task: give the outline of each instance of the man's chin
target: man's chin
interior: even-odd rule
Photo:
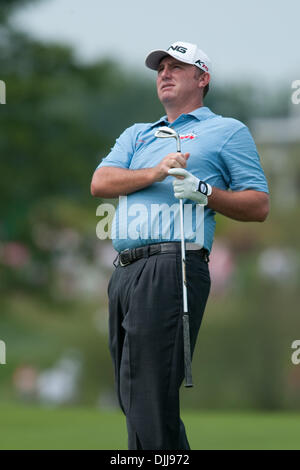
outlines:
[[[158,96],[161,103],[168,103],[176,99],[176,97],[175,93],[170,90],[162,90],[164,91],[160,92]]]

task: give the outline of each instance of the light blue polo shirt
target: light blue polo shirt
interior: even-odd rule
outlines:
[[[211,185],[224,190],[241,191],[249,189],[268,193],[268,186],[253,139],[247,127],[238,120],[214,114],[208,107],[200,107],[192,112],[180,115],[171,125],[165,116],[154,123],[135,124],[124,131],[118,139],[108,155],[102,161],[97,168],[104,167],[116,167],[133,170],[154,167],[168,154],[176,151],[176,140],[172,138],[155,138],[155,132],[162,124],[171,127],[180,135],[182,153],[190,152],[186,169],[195,176]],[[179,200],[174,196],[173,185],[173,176],[167,176],[164,181],[155,183],[143,189],[119,198],[119,203],[114,217],[111,235],[114,247],[117,251],[165,241],[180,241],[180,229]],[[183,199],[184,207],[184,229],[186,241],[197,243],[211,251],[215,228],[215,211],[188,199]]]

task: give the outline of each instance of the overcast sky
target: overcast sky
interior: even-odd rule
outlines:
[[[77,0],[43,0],[20,11],[15,19],[18,25],[33,35],[46,40],[57,40],[73,44],[80,58],[88,60],[110,56],[129,66],[144,70],[144,60],[147,53],[152,49],[168,47],[171,43],[177,40],[196,43],[211,58],[213,67],[213,78],[219,82],[244,78],[255,81],[262,80],[266,85],[279,84],[290,87],[291,80],[300,79],[300,55],[299,40],[300,0],[277,1],[269,0],[211,0],[204,2],[200,1],[180,0],[165,1],[159,0],[146,1],[136,0],[125,1]],[[145,71],[151,75],[152,71]]]

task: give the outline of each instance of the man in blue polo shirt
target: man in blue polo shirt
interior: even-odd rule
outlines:
[[[109,343],[115,369],[116,386],[120,405],[126,416],[129,449],[190,449],[179,409],[179,389],[184,376],[182,321],[182,283],[179,218],[179,199],[183,199],[187,287],[190,324],[191,355],[194,349],[210,288],[208,263],[214,235],[216,212],[239,221],[264,221],[269,211],[268,188],[255,144],[247,127],[239,121],[217,115],[202,104],[209,87],[211,64],[206,54],[193,44],[177,41],[167,49],[153,51],[146,57],[146,66],[157,71],[157,95],[167,114],[154,123],[135,124],[124,131],[109,154],[102,161],[93,175],[91,190],[93,196],[105,198],[120,197],[112,228],[113,245],[119,253],[119,262],[108,285],[109,303]],[[174,139],[158,139],[154,133],[162,126],[171,127],[180,136],[182,153],[176,152]]]

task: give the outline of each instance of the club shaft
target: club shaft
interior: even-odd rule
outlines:
[[[184,207],[182,198],[180,200],[180,219],[181,241],[181,250],[182,272],[182,280],[183,302],[183,335],[184,357],[185,379],[185,387],[193,387],[192,377],[191,360],[190,328],[189,327],[189,316],[188,312],[187,291],[186,268],[185,247],[184,224]],[[180,136],[173,132],[173,136],[163,128],[160,129],[169,135],[157,135],[157,137],[175,137],[177,145],[177,152],[181,153],[181,147]]]
[[[182,273],[183,295],[183,301],[184,313],[188,313],[187,293],[186,272],[185,246],[184,227],[184,218],[183,201],[184,200],[180,199],[180,219],[181,241],[181,247],[182,269]],[[180,138],[179,135],[176,139],[177,145],[177,152],[181,152],[181,145]]]
[[[183,303],[184,313],[188,312],[187,294],[186,277],[186,269],[185,248],[184,229],[183,208],[183,202],[181,198],[180,200],[180,217],[181,239],[181,249],[182,271],[182,275],[183,297]]]
[[[183,330],[184,352],[185,376],[185,387],[193,387],[192,375],[191,362],[191,350],[190,339],[189,316],[188,311],[187,292],[186,269],[185,245],[184,226],[184,218],[183,201],[184,200],[180,199],[180,217],[181,239],[181,247],[182,269],[182,276],[183,298],[183,307],[184,311],[183,320]],[[176,139],[177,145],[177,152],[181,152],[181,145],[180,138],[178,135]]]

